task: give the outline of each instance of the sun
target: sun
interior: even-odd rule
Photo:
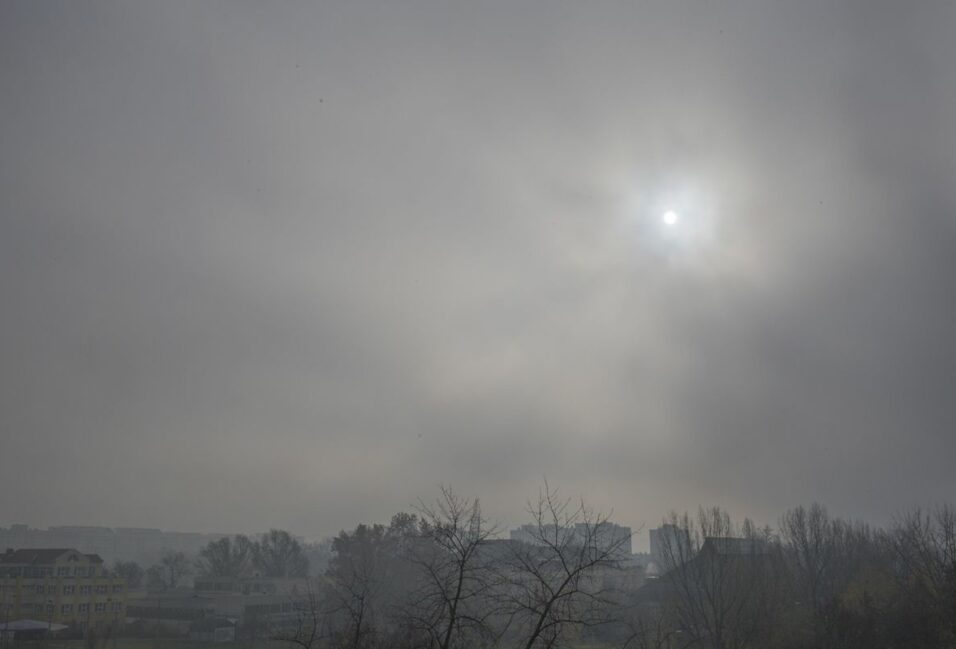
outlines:
[[[667,210],[662,215],[661,219],[664,224],[668,226],[675,226],[679,221],[679,215],[675,211],[671,210]]]

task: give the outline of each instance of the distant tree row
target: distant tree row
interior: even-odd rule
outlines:
[[[885,530],[832,516],[819,503],[786,511],[775,528],[737,521],[720,508],[700,509],[696,515],[674,513],[665,518],[656,576],[631,580],[636,568],[623,562],[619,544],[601,532],[610,520],[581,501],[562,498],[546,484],[529,506],[530,542],[496,539],[499,530],[484,517],[478,499],[466,499],[445,488],[434,503],[420,502],[413,512],[395,514],[388,525],[372,524],[341,532],[327,547],[304,547],[288,533],[275,530],[255,540],[240,535],[208,544],[194,562],[181,553],[169,552],[145,572],[137,564],[119,563],[114,568],[133,586],[146,581],[150,588],[174,588],[195,569],[204,576],[239,577],[253,575],[303,578],[293,617],[281,626],[258,628],[257,639],[283,642],[301,649],[544,649],[590,645],[610,649],[956,649],[956,508],[946,505],[903,513]],[[308,577],[309,552],[326,564],[318,577]]]
[[[256,540],[243,535],[227,537],[208,543],[199,553],[196,565],[200,575],[210,577],[230,577],[237,578],[255,575],[273,578],[307,577],[309,568],[309,562],[302,544],[286,531],[274,529]]]
[[[463,499],[445,488],[435,504],[420,503],[415,512],[395,514],[389,525],[362,525],[333,539],[332,558],[323,576],[312,581],[297,607],[298,619],[293,628],[275,629],[270,637],[304,649],[553,649],[586,645],[622,649],[956,649],[956,510],[950,506],[908,512],[884,530],[830,516],[819,504],[787,510],[775,528],[736,521],[720,508],[701,509],[696,515],[669,515],[658,575],[635,584],[620,578],[628,569],[600,531],[610,520],[581,502],[560,498],[547,484],[528,508],[534,531],[530,543],[495,539],[497,529],[483,517],[478,500]]]
[[[193,576],[242,578],[255,576],[274,578],[302,578],[308,576],[309,566],[308,553],[318,554],[319,550],[305,547],[287,531],[274,529],[258,538],[239,535],[227,537],[211,542],[201,549],[197,557],[192,558],[183,552],[168,550],[163,552],[158,561],[147,569],[132,561],[119,561],[112,566],[113,573],[124,578],[131,589],[145,586],[151,590],[169,590],[188,584],[187,580]]]
[[[918,509],[900,516],[888,529],[880,529],[830,516],[822,505],[791,509],[782,516],[778,529],[759,528],[746,520],[738,526],[720,509],[701,509],[696,517],[672,515],[667,521],[672,533],[663,535],[664,575],[633,594],[629,612],[620,615],[618,630],[625,626],[631,633],[616,635],[638,649],[663,649],[699,647],[710,649],[745,649],[761,647],[787,649],[956,649],[956,509],[946,504],[929,510]]]

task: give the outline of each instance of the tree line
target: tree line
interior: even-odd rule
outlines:
[[[128,586],[135,589],[145,586],[151,590],[165,591],[186,585],[187,580],[196,576],[205,577],[242,578],[254,576],[272,578],[304,578],[308,576],[310,564],[308,554],[316,549],[306,547],[287,531],[274,529],[258,537],[237,535],[210,542],[199,551],[198,556],[192,557],[181,551],[164,550],[157,562],[145,569],[134,561],[118,561],[111,567],[114,573],[126,579]]]
[[[663,521],[656,570],[648,571],[621,553],[626,540],[606,535],[611,519],[580,500],[562,498],[546,483],[527,509],[531,522],[529,543],[499,538],[501,530],[484,517],[478,498],[464,498],[444,488],[435,501],[395,515],[388,524],[362,524],[333,538],[325,570],[308,578],[308,563],[302,546],[286,532],[274,531],[256,541],[239,536],[211,542],[189,566],[203,575],[237,577],[249,575],[304,577],[292,614],[259,631],[259,636],[303,649],[551,649],[583,646],[621,649],[956,649],[956,509],[948,505],[908,511],[883,528],[830,515],[820,504],[786,510],[774,527],[736,520],[720,508],[702,508],[694,514],[671,514]],[[169,586],[184,563],[178,558],[162,566],[164,585]]]
[[[394,516],[388,525],[361,525],[334,538],[332,558],[322,576],[309,582],[308,591],[298,602],[295,622],[273,632],[272,637],[304,649],[473,649],[499,647],[529,649],[586,646],[626,649],[956,649],[956,509],[948,505],[907,512],[884,529],[832,516],[819,504],[786,510],[775,527],[734,520],[720,508],[702,509],[695,514],[672,514],[665,519],[657,577],[627,579],[637,568],[620,553],[621,542],[601,533],[611,521],[581,501],[560,498],[547,484],[528,508],[533,530],[531,543],[497,539],[499,530],[484,518],[478,499],[464,499],[444,488],[437,501]]]
[[[695,517],[672,515],[668,520],[671,533],[663,536],[664,573],[655,583],[636,592],[628,642],[640,649],[699,647],[718,649],[747,649],[751,647],[826,649],[951,649],[956,646],[956,509],[949,505],[913,510],[898,517],[886,530],[831,516],[821,504],[785,511],[776,529],[756,527],[749,519],[738,525],[721,509],[701,509]]]

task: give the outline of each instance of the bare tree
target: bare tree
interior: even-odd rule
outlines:
[[[300,597],[295,598],[293,602],[294,620],[291,625],[286,625],[274,631],[271,637],[272,640],[289,644],[304,649],[315,649],[328,639],[330,632],[326,604],[322,600],[319,589],[311,578],[306,581],[305,593]]]
[[[405,550],[414,539],[417,518],[406,513],[394,516],[390,526],[376,525],[360,525],[352,532],[342,532],[333,541],[333,555],[326,573],[326,593],[333,645],[349,649],[366,649],[384,642],[401,625],[395,614],[403,609],[403,597],[413,580],[410,563],[403,557]]]
[[[787,511],[781,519],[780,529],[789,573],[798,609],[806,610],[809,617],[810,642],[818,644],[826,630],[838,598],[845,590],[858,571],[872,542],[869,529],[861,525],[855,526],[843,520],[830,518],[825,507],[814,502],[808,510],[802,506]]]
[[[684,633],[670,616],[666,608],[657,606],[647,609],[642,609],[628,624],[629,633],[621,645],[621,649],[674,649],[685,645],[681,642]]]
[[[161,556],[160,560],[149,569],[147,573],[148,585],[152,588],[162,590],[173,589],[182,584],[184,578],[192,574],[192,565],[186,554],[180,551],[167,550]]]
[[[418,508],[420,519],[419,533],[406,555],[417,569],[417,578],[406,614],[413,627],[427,635],[430,646],[440,649],[463,646],[469,638],[489,638],[492,634],[487,620],[493,609],[491,597],[492,571],[488,557],[482,551],[486,541],[497,532],[483,517],[478,499],[468,500],[457,496],[450,488],[442,487],[439,499],[432,506],[421,502]]]
[[[137,563],[133,561],[116,561],[113,566],[112,573],[126,580],[127,588],[133,589],[137,589],[142,586],[145,575],[144,569]]]
[[[254,568],[264,576],[271,577],[304,577],[308,575],[308,560],[299,541],[286,531],[273,529],[253,544],[252,549],[252,561]]]
[[[243,535],[237,535],[232,539],[226,537],[210,542],[199,551],[199,556],[196,563],[199,571],[204,576],[227,577],[240,577],[248,575],[251,571],[254,548],[253,542],[247,537]]]
[[[801,506],[787,511],[781,519],[780,531],[787,548],[797,586],[803,593],[812,609],[821,610],[833,594],[832,579],[834,565],[841,559],[840,536],[841,529],[837,521],[831,521],[825,508],[814,502],[808,510]]]
[[[607,516],[593,510],[584,503],[562,498],[545,482],[537,501],[529,504],[528,510],[533,521],[528,532],[528,542],[513,542],[509,544],[509,553],[498,594],[500,610],[506,614],[508,633],[524,649],[549,648],[557,646],[585,628],[610,622],[609,610],[615,603],[609,591],[601,583],[602,572],[618,568],[622,549],[630,538],[610,536],[611,523]]]
[[[922,610],[914,611],[909,620],[900,619],[901,626],[922,627],[921,636],[934,635],[939,646],[956,647],[956,509],[949,505],[942,505],[930,510],[918,509],[901,517],[896,523],[889,537],[891,547],[897,560],[902,591],[908,600],[920,602]]]
[[[332,612],[345,619],[345,624],[340,626],[338,633],[340,645],[351,649],[359,649],[370,644],[365,641],[375,635],[375,610],[374,604],[381,582],[377,573],[375,557],[367,555],[351,557],[336,563],[334,579],[331,584]]]
[[[662,543],[666,574],[660,579],[681,628],[695,644],[713,649],[740,649],[748,646],[771,631],[773,615],[776,611],[777,573],[774,548],[767,530],[760,531],[747,520],[739,528],[732,523],[727,513],[717,508],[700,509],[696,522],[686,514],[680,517],[672,513],[667,523],[674,526],[678,533],[664,536]]]
[[[930,511],[919,509],[904,515],[897,521],[891,536],[892,547],[907,573],[924,582],[934,594],[941,594],[947,590],[956,570],[956,509],[948,505],[942,505]]]

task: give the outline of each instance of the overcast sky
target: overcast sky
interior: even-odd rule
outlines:
[[[713,503],[772,524],[786,507],[819,499],[834,512],[884,521],[905,506],[955,499],[956,475],[956,4],[950,2],[330,2],[23,2],[0,5],[0,523],[137,525],[196,531],[257,531],[276,526],[315,536],[387,517],[450,484],[465,495],[479,495],[492,518],[513,525],[545,476],[566,495],[582,495],[624,524],[654,526],[667,511]]]

